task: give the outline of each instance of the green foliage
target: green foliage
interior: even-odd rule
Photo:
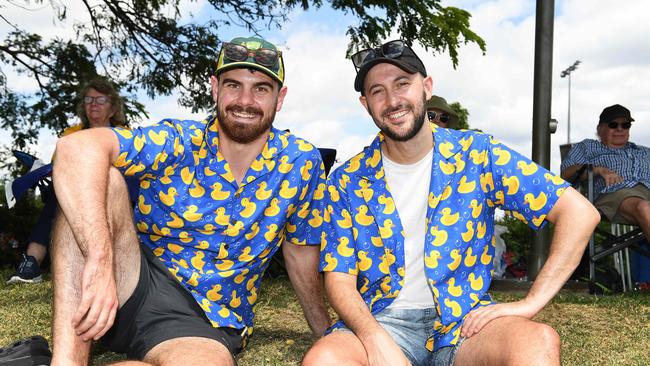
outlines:
[[[295,8],[319,8],[326,4],[337,10],[354,15],[359,20],[359,24],[349,26],[347,33],[350,37],[348,53],[358,49],[381,44],[395,30],[408,43],[418,42],[428,50],[435,52],[448,51],[455,66],[458,62],[458,47],[465,43],[475,43],[485,52],[485,42],[469,29],[470,13],[454,7],[443,7],[438,0],[403,1],[339,0],[207,0],[216,15],[202,24],[191,23],[183,24],[180,18],[180,0],[107,0],[100,2],[82,0],[74,3],[86,10],[89,21],[75,20],[73,25],[77,36],[71,40],[53,39],[47,42],[41,36],[21,29],[20,19],[8,19],[0,14],[0,19],[14,28],[0,43],[0,112],[3,117],[0,126],[12,132],[15,147],[22,148],[35,140],[40,127],[49,127],[57,131],[63,130],[74,115],[75,96],[81,85],[97,75],[103,75],[114,81],[125,97],[127,117],[131,123],[147,115],[143,107],[131,96],[142,89],[151,97],[179,92],[179,104],[196,112],[211,107],[212,102],[206,81],[214,68],[214,62],[222,40],[218,35],[223,27],[241,27],[248,33],[258,33],[261,28],[279,28]],[[0,5],[0,9],[8,7],[50,6],[54,22],[68,19],[67,6],[61,1],[34,0],[21,5],[11,1]],[[9,88],[6,72],[10,69],[34,79],[39,87],[35,93],[20,93]]]
[[[459,130],[464,129],[470,129],[469,122],[468,124],[468,119],[470,114],[468,110],[462,106],[459,102],[454,102],[449,105],[456,113],[458,117],[458,124],[454,128]]]
[[[532,234],[531,229],[526,224],[519,220],[506,214],[502,219],[496,222],[496,224],[504,226],[508,228],[508,231],[500,236],[506,244],[507,250],[514,253],[518,256],[523,256],[525,259],[528,254],[531,246]]]
[[[0,201],[3,202],[0,206],[0,265],[11,264],[19,253],[12,246],[11,240],[16,240],[19,244],[24,245],[29,237],[31,230],[37,219],[43,206],[42,200],[34,195],[33,191],[30,191],[16,203],[14,207],[10,209],[4,204],[5,190],[4,186],[0,186]]]

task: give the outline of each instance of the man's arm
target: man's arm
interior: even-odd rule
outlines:
[[[623,182],[623,179],[620,175],[606,167],[597,166],[593,168],[593,173],[600,176],[604,179],[607,186]],[[584,165],[574,165],[569,167],[562,171],[561,177],[567,181],[573,177],[573,175]],[[580,180],[584,180],[586,176],[586,172],[581,175]]]
[[[119,146],[117,138],[111,130],[103,128],[97,128],[81,131],[58,140],[53,165],[53,179],[56,195],[63,214],[70,225],[85,261],[84,268],[81,279],[81,299],[73,319],[73,326],[77,334],[85,340],[100,338],[112,325],[118,305],[118,300],[113,270],[113,260],[112,243],[106,211],[106,197],[109,167],[117,157]]]
[[[600,220],[600,216],[597,211],[585,198],[572,188],[568,187],[558,200],[547,216],[547,220],[555,224],[555,228],[548,259],[540,271],[529,292],[525,298],[519,301],[478,308],[470,313],[466,319],[461,332],[461,336],[469,337],[479,332],[487,323],[496,318],[506,316],[521,316],[529,319],[536,315],[557,293],[573,272],[579,263],[591,233]]]
[[[319,251],[319,246],[301,246],[285,241],[282,246],[286,266],[288,274],[294,289],[297,295],[305,316],[310,328],[315,336],[321,337],[330,324],[330,318],[325,305],[322,291],[323,285],[320,274],[318,271]]]
[[[370,366],[389,365],[410,365],[408,360],[393,339],[375,319],[364,302],[356,287],[357,276],[339,272],[325,272],[325,286],[329,301],[332,306],[344,322],[347,327],[351,329],[364,345]]]

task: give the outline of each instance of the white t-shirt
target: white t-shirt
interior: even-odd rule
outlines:
[[[427,283],[424,268],[424,244],[426,232],[426,219],[433,153],[433,149],[419,161],[413,164],[405,165],[398,164],[392,161],[383,153],[382,156],[385,174],[389,189],[395,203],[405,235],[404,249],[405,257],[405,273],[404,284],[398,296],[388,308],[429,308],[434,306],[433,295]]]

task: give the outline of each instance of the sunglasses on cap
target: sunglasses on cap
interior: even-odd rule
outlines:
[[[110,98],[105,96],[99,96],[93,97],[89,96],[85,96],[84,98],[83,96],[83,103],[86,104],[91,104],[94,102],[99,105],[103,105],[110,102]]]
[[[240,62],[245,61],[249,58],[253,58],[254,62],[268,68],[273,68],[277,66],[281,52],[277,50],[265,48],[250,49],[243,45],[239,44],[224,42],[223,47],[224,56],[231,61]]]
[[[357,70],[366,63],[378,58],[383,57],[393,59],[400,57],[408,46],[401,40],[394,40],[384,44],[380,47],[364,49],[352,55],[351,58],[354,65]]]
[[[631,127],[631,122],[629,121],[624,122],[620,123],[613,121],[611,121],[607,123],[607,127],[611,129],[616,129],[619,127],[620,127],[625,130],[630,129]]]
[[[448,123],[450,119],[450,115],[447,113],[438,113],[434,111],[427,111],[427,114],[429,121],[434,122],[439,115],[439,121],[443,122],[444,123]]]

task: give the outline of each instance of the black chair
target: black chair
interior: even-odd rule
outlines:
[[[627,291],[633,289],[630,270],[629,248],[640,254],[650,258],[650,252],[640,245],[646,240],[642,231],[638,226],[622,221],[611,222],[601,213],[601,222],[609,223],[610,230],[604,230],[601,225],[597,226],[589,241],[588,249],[589,269],[589,288],[591,293],[597,292],[596,269],[596,263],[613,254],[616,268],[621,278],[622,290]],[[594,180],[593,166],[585,163],[573,176],[568,179],[572,186],[583,193],[593,204],[595,195],[593,186]],[[563,161],[572,146],[571,144],[560,145],[561,158]],[[605,239],[596,247],[596,234]]]

